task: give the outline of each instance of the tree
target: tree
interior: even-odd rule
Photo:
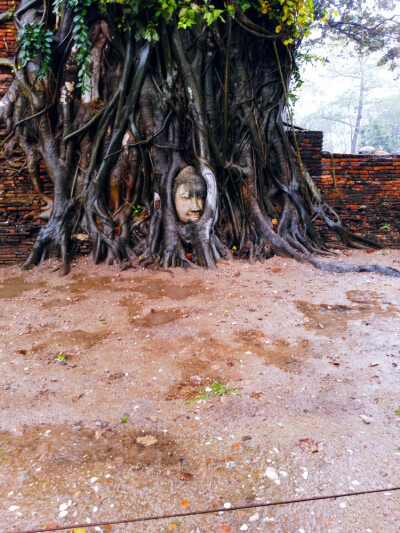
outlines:
[[[368,270],[400,276],[400,272],[378,266],[354,266],[322,262],[316,255],[329,252],[312,224],[318,216],[339,234],[343,243],[358,246],[370,246],[370,242],[342,227],[338,216],[326,205],[303,166],[290,127],[282,120],[288,103],[287,90],[295,64],[295,53],[312,20],[312,0],[234,0],[212,4],[207,0],[57,0],[52,4],[31,0],[23,0],[14,14],[20,45],[15,58],[15,79],[1,103],[1,117],[5,125],[3,148],[9,153],[16,144],[24,150],[32,179],[37,181],[39,161],[43,160],[54,185],[54,203],[47,225],[42,229],[24,266],[34,265],[54,252],[61,257],[64,275],[70,270],[70,240],[77,231],[86,231],[93,242],[93,259],[126,264],[133,262],[164,267],[204,265],[211,268],[222,257],[235,253],[252,261],[279,253],[336,272]],[[182,204],[187,215],[179,216],[178,203]]]
[[[296,102],[295,113],[296,123],[300,126],[322,130],[324,134],[324,145],[329,152],[357,153],[360,146],[372,143],[360,139],[360,135],[365,128],[369,131],[368,125],[376,117],[390,114],[393,120],[398,112],[395,105],[384,108],[381,104],[384,95],[397,92],[398,81],[393,79],[395,75],[388,67],[377,65],[379,55],[375,53],[368,55],[348,47],[344,50],[336,44],[331,43],[329,48],[327,44],[314,50],[322,57],[329,51],[329,61],[319,66],[318,72],[313,68],[305,67],[303,77],[308,78],[311,74],[314,84],[304,83],[301,89],[300,96]],[[312,113],[307,113],[307,108],[312,109]],[[307,100],[312,102],[312,106],[308,105]]]

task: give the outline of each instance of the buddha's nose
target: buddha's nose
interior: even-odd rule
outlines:
[[[190,208],[192,212],[200,212],[202,208],[202,203],[201,198],[194,196],[191,199],[191,203]]]

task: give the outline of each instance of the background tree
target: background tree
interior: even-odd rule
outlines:
[[[324,148],[330,152],[343,153],[357,153],[359,148],[364,145],[372,145],[377,148],[383,143],[374,143],[366,138],[371,130],[370,125],[376,119],[385,129],[385,135],[392,138],[392,131],[389,125],[399,120],[399,107],[396,103],[396,97],[388,96],[398,94],[398,81],[395,74],[387,66],[377,66],[379,55],[375,53],[368,56],[353,54],[351,50],[334,47],[334,51],[327,45],[318,47],[315,51],[320,57],[326,57],[329,53],[329,62],[318,64],[318,70],[306,66],[302,75],[307,82],[302,85],[295,107],[295,117],[297,126],[324,131]],[[383,126],[381,119],[384,115],[387,126]],[[392,144],[396,145],[394,138]]]
[[[366,270],[400,275],[396,270],[375,266],[364,267],[322,262],[316,255],[329,252],[312,224],[319,216],[340,235],[341,242],[356,246],[371,245],[367,240],[344,229],[337,215],[325,204],[303,166],[291,130],[282,119],[288,103],[288,87],[295,65],[296,51],[314,16],[311,0],[235,0],[211,4],[208,0],[57,0],[53,3],[23,0],[14,14],[20,45],[14,61],[15,78],[2,102],[0,114],[4,125],[2,147],[7,154],[17,146],[25,152],[30,176],[37,181],[39,161],[43,160],[54,185],[54,203],[47,225],[42,229],[24,266],[35,265],[54,252],[61,257],[64,275],[70,268],[71,237],[78,231],[86,231],[93,242],[93,259],[128,264],[139,262],[147,266],[212,266],[232,249],[252,261],[278,253],[309,262],[319,268],[338,272]],[[186,175],[188,187],[203,183],[206,191],[201,200],[200,216],[183,221],[175,208],[176,177]]]

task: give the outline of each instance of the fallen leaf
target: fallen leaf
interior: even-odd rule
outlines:
[[[75,396],[72,399],[73,402],[77,402],[83,395],[84,394],[79,394]]]
[[[190,473],[181,471],[181,472],[178,473],[178,478],[183,481],[192,481],[194,476]]]
[[[250,392],[250,396],[253,398],[258,399],[261,397],[262,393],[253,392],[251,394]]]
[[[185,256],[187,259],[191,260],[193,256],[193,253],[186,253]]]
[[[138,444],[145,447],[149,447],[158,443],[158,439],[155,437],[151,435],[146,435],[148,436],[139,437],[138,436],[136,440],[137,444]]]
[[[16,350],[16,353],[23,355],[26,355],[28,353],[27,350],[23,349],[20,349]]]
[[[374,249],[371,248],[371,249],[366,250],[366,253],[370,254],[374,253]]]
[[[273,268],[270,270],[274,273],[277,273],[281,271],[281,268],[274,267],[275,268]]]
[[[237,450],[241,448],[242,444],[241,446],[241,443],[235,443],[232,445],[233,449]]]
[[[187,509],[190,507],[191,503],[191,501],[187,500],[182,500],[181,502],[181,506]]]
[[[300,447],[304,450],[308,451],[311,453],[315,453],[319,451],[319,445],[313,439],[305,438],[303,439],[299,439]]]
[[[175,530],[177,528],[177,524],[173,523],[171,525],[170,523],[167,527],[167,530],[170,531]]]
[[[228,526],[224,524],[218,526],[220,527],[218,528],[221,533],[229,533],[231,532],[231,528]]]

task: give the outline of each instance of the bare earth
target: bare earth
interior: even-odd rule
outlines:
[[[8,532],[177,513],[225,507],[225,513],[165,519],[156,521],[99,527],[102,532],[237,532],[242,531],[305,532],[400,532],[400,491],[232,511],[227,507],[348,493],[400,486],[400,396],[400,280],[373,274],[329,274],[279,257],[257,265],[234,261],[220,265],[217,271],[191,270],[158,271],[129,270],[121,272],[114,266],[95,266],[83,258],[77,261],[69,277],[59,278],[53,260],[30,272],[21,273],[18,268],[0,268],[0,531]],[[400,269],[400,251],[342,253],[339,260],[360,263],[380,263]],[[241,393],[220,389],[221,396],[213,397],[212,381]],[[207,399],[187,403],[208,387]]]

